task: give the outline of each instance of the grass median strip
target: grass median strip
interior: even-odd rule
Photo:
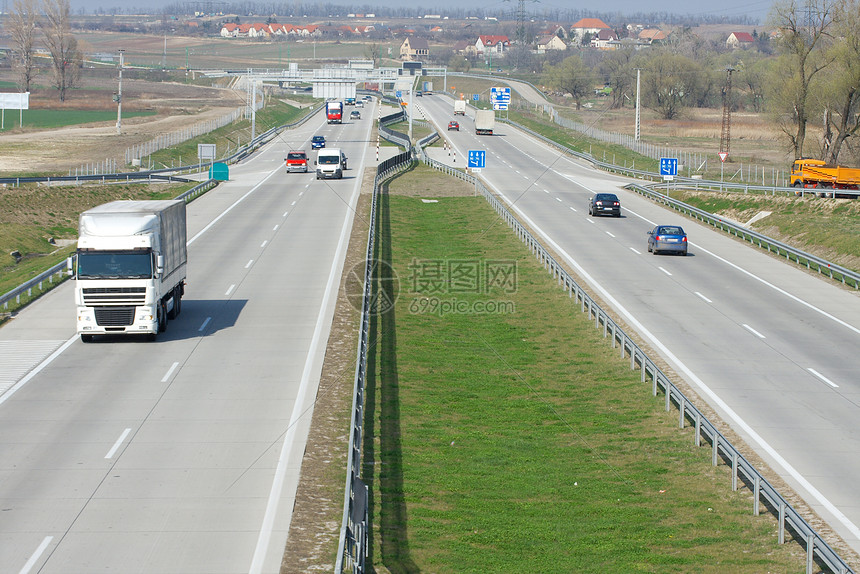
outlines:
[[[372,352],[369,357],[364,478],[371,487],[372,555],[377,572],[803,572],[803,551],[795,544],[776,544],[776,522],[769,516],[752,517],[751,494],[731,491],[726,467],[711,467],[709,450],[693,446],[690,431],[677,430],[677,415],[664,412],[650,390],[607,343],[480,197],[446,196],[431,204],[407,192],[409,175],[395,180],[380,201],[378,258],[392,266],[379,265],[380,303],[394,304],[376,316],[371,327]],[[441,175],[436,189],[445,189],[451,182]]]

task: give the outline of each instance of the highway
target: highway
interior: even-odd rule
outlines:
[[[182,313],[155,342],[115,337],[84,345],[75,334],[72,282],[67,282],[25,309],[0,331],[0,371],[13,373],[0,399],[0,561],[3,572],[84,573],[94,572],[201,573],[278,572],[287,536],[298,478],[344,259],[366,161],[374,159],[368,143],[376,107],[363,108],[364,119],[328,126],[320,113],[301,127],[287,132],[230,171],[230,180],[188,205],[189,269]],[[288,149],[305,149],[313,160],[309,140],[315,134],[326,135],[329,147],[342,147],[350,160],[343,180],[316,181],[313,174],[285,174],[284,158]],[[21,378],[28,362],[40,366]]]
[[[860,300],[858,294],[819,278],[621,188],[632,180],[600,172],[583,162],[569,159],[509,126],[497,122],[494,136],[475,136],[472,109],[466,117],[453,115],[452,99],[437,95],[418,99],[418,111],[434,122],[453,146],[460,168],[470,148],[487,151],[487,166],[480,174],[547,246],[555,250],[573,271],[653,348],[856,551],[860,551],[860,494],[855,485],[860,472],[860,436],[856,422],[860,417]],[[689,257],[647,253],[646,232],[658,224],[681,224],[689,235]],[[587,200],[595,192],[616,192],[622,203],[622,218],[594,218],[587,215]],[[461,131],[445,131],[449,120],[459,120]],[[449,156],[434,149],[430,156],[449,164]]]

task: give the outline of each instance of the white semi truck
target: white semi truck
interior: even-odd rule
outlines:
[[[477,110],[475,117],[475,125],[476,135],[493,135],[495,116],[494,110]]]
[[[466,109],[466,100],[454,100],[454,110],[453,115],[465,115]]]
[[[77,308],[77,330],[83,342],[91,342],[95,335],[145,334],[151,340],[166,329],[168,320],[179,316],[186,277],[187,255],[186,204],[181,200],[159,201],[114,201],[83,212],[80,216],[75,272],[75,300]]]

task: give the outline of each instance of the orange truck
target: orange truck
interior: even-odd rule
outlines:
[[[856,190],[860,189],[860,169],[843,167],[830,165],[818,159],[796,159],[792,167],[790,185],[797,188],[830,189]]]

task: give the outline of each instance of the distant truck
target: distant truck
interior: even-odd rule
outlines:
[[[356,98],[354,97],[348,97],[344,99],[344,104],[347,106],[356,104]]]
[[[327,123],[331,124],[335,123],[342,124],[343,114],[343,103],[339,101],[326,102],[326,111]]]
[[[493,132],[495,120],[495,110],[476,110],[475,125],[476,135],[493,135]]]
[[[181,200],[160,201],[114,201],[83,212],[80,216],[76,263],[75,300],[77,308],[77,331],[83,342],[91,342],[95,335],[145,334],[152,340],[167,329],[167,321],[179,316],[186,277],[187,253],[186,204]]]
[[[466,100],[454,100],[454,115],[465,115],[466,109]]]
[[[792,168],[790,182],[791,186],[798,188],[811,188],[819,190],[860,190],[860,169],[828,165],[825,161],[805,158],[795,160]],[[834,192],[818,191],[819,196],[829,195]],[[802,192],[794,192],[798,195]]]

